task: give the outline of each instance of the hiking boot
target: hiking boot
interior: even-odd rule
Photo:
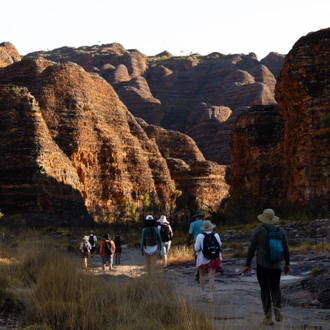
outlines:
[[[264,325],[273,325],[274,323],[272,319],[273,318],[266,316],[268,317],[265,317],[262,323]]]
[[[277,322],[281,322],[283,319],[283,317],[282,317],[280,309],[277,307],[274,308],[275,321]]]

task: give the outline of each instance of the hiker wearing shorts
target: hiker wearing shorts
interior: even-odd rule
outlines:
[[[84,269],[87,269],[88,265],[88,260],[90,257],[91,246],[89,242],[89,238],[88,236],[84,236],[80,245],[79,250],[82,252],[83,262]]]
[[[162,240],[162,244],[161,253],[163,264],[164,271],[167,267],[167,256],[169,252],[171,245],[171,240],[173,236],[173,231],[165,215],[161,215],[161,217],[157,220],[158,224],[159,222],[158,229],[161,235]],[[166,229],[163,231],[164,235],[163,233],[162,235],[162,227]]]
[[[109,270],[112,270],[113,259],[113,255],[115,252],[115,247],[114,243],[111,239],[108,233],[103,236],[103,239],[100,244],[100,254],[102,261],[102,269],[104,272],[107,264],[109,268]]]
[[[273,325],[274,323],[272,317],[272,304],[273,304],[275,319],[278,323],[282,321],[281,306],[281,292],[280,288],[281,268],[282,262],[272,263],[267,259],[265,252],[267,249],[266,242],[267,240],[268,230],[274,231],[276,228],[275,224],[279,221],[279,217],[275,216],[275,212],[271,209],[266,209],[257,217],[263,224],[254,228],[250,240],[250,247],[249,245],[247,260],[243,271],[243,275],[248,275],[252,269],[250,265],[256,250],[257,250],[257,277],[261,292],[261,298],[265,317],[263,321],[263,325]],[[290,255],[286,235],[283,229],[279,228],[282,237],[283,253],[285,262],[284,269],[284,275],[288,274],[290,271]]]
[[[147,215],[142,231],[141,244],[140,243],[141,249],[141,254],[145,256],[148,276],[154,271],[156,265],[156,261],[159,248],[162,244],[161,237],[157,227],[157,223],[154,219],[152,215]]]
[[[218,253],[216,258],[209,259],[205,256],[203,251],[205,236],[204,234],[211,234],[216,225],[212,223],[208,220],[205,220],[200,228],[202,232],[196,236],[196,241],[194,247],[197,255],[196,262],[196,266],[199,272],[199,278],[201,290],[201,299],[206,300],[210,303],[214,301],[213,298],[214,286],[216,270],[222,268],[222,259],[220,251],[220,248],[222,244],[220,237],[217,233],[214,233],[214,236],[218,245]],[[205,274],[208,270],[209,288],[208,295],[206,295],[205,286]]]
[[[96,248],[97,238],[93,230],[91,230],[90,233],[89,237],[89,241],[91,245],[91,257],[93,257],[94,258],[96,254]]]

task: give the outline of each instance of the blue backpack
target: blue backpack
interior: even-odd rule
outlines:
[[[276,229],[272,231],[265,225],[262,226],[267,230],[266,248],[265,252],[263,249],[262,251],[266,256],[267,260],[271,263],[278,263],[282,261],[283,259],[283,247],[282,236],[279,230],[279,227],[276,227]]]

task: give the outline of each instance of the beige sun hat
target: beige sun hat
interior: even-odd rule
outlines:
[[[204,231],[208,231],[212,230],[217,226],[210,221],[209,220],[205,220],[200,228],[200,229]]]
[[[274,224],[278,222],[279,221],[279,217],[275,216],[275,212],[271,209],[265,209],[262,214],[258,215],[257,218],[262,222],[266,224]]]
[[[88,239],[88,236],[84,236],[82,239],[85,241],[88,241],[89,237]]]
[[[161,215],[161,217],[156,221],[160,223],[164,223],[169,224],[169,221],[168,223],[167,219],[165,215]]]

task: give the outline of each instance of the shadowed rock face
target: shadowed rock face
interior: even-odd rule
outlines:
[[[278,77],[275,94],[279,107],[253,107],[249,111],[238,118],[231,140],[232,175],[230,188],[232,195],[237,195],[239,189],[244,190],[251,206],[256,207],[282,206],[287,205],[301,207],[320,216],[325,216],[324,211],[330,208],[330,195],[329,191],[330,183],[329,161],[330,157],[329,141],[330,135],[330,77],[329,73],[330,63],[330,29],[325,29],[305,36],[298,40],[286,57],[281,72]]]
[[[325,29],[304,36],[297,41],[285,59],[282,70],[279,76],[276,91],[276,98],[278,102],[280,112],[285,122],[283,158],[286,160],[285,167],[290,174],[287,178],[287,198],[290,203],[318,208],[320,204],[329,209],[330,203],[330,175],[329,168],[330,151],[329,147],[330,129],[329,121],[330,115],[330,46],[329,42],[330,36],[330,29]]]
[[[0,138],[1,142],[0,153],[0,188],[1,211],[6,214],[34,214],[33,219],[37,219],[44,215],[52,219],[52,223],[67,224],[73,225],[78,222],[88,224],[92,221],[86,209],[80,190],[81,183],[75,169],[68,158],[53,140],[36,101],[26,88],[13,85],[0,85]]]
[[[232,161],[230,186],[231,202],[237,201],[240,198],[244,199],[244,208],[257,209],[268,208],[268,205],[277,205],[279,202],[284,203],[286,198],[286,171],[282,157],[283,153],[284,135],[284,122],[276,106],[254,106],[239,116],[235,125],[231,138],[231,157]]]

